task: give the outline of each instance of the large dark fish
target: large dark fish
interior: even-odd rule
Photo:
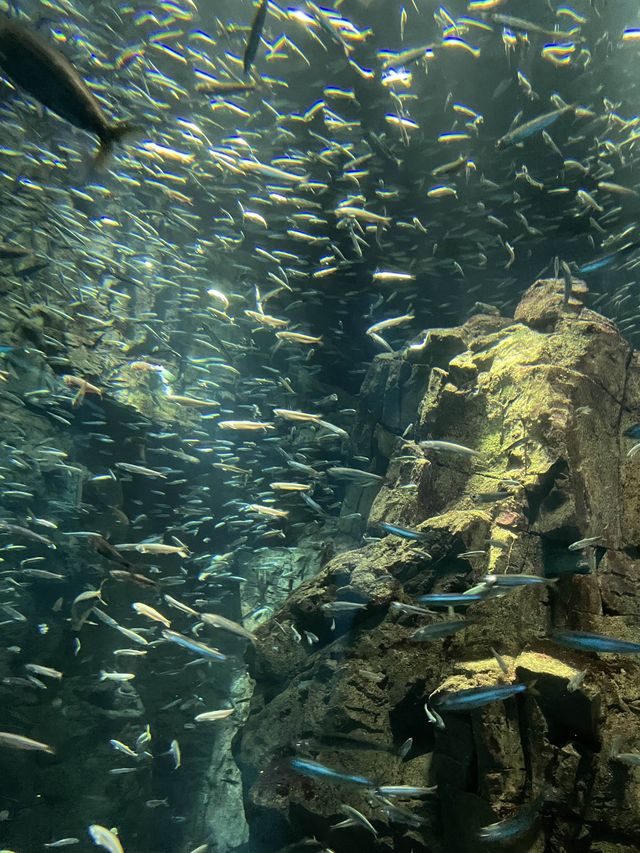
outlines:
[[[261,0],[261,2],[254,19],[245,50],[243,67],[245,75],[248,74],[255,59],[266,18],[268,6],[268,0]]]
[[[133,129],[127,122],[109,123],[97,100],[70,62],[53,46],[18,22],[3,16],[0,20],[0,67],[15,84],[26,91],[43,105],[78,128],[96,134],[100,142],[99,159],[104,159],[109,153],[113,145]]]

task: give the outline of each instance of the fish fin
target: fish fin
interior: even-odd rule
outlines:
[[[536,687],[537,683],[537,678],[527,684],[527,692],[536,698],[540,698],[541,694],[539,689]]]
[[[113,147],[128,135],[134,133],[137,129],[134,125],[127,121],[123,121],[108,126],[104,135],[100,140],[100,146],[95,159],[95,164],[98,168],[104,166],[111,154]]]

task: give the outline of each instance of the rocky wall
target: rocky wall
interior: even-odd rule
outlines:
[[[640,846],[639,784],[636,770],[614,757],[640,748],[638,664],[633,656],[597,655],[560,648],[549,635],[563,629],[590,631],[638,642],[640,515],[638,458],[627,454],[635,442],[624,433],[640,420],[640,360],[612,324],[573,298],[564,306],[561,283],[544,279],[528,290],[511,320],[484,309],[458,329],[433,330],[401,352],[376,357],[363,386],[357,451],[371,456],[387,475],[370,508],[369,532],[384,520],[422,533],[418,541],[390,535],[334,558],[314,577],[296,589],[273,619],[259,629],[250,672],[257,681],[248,720],[235,746],[245,786],[251,853],[281,849],[385,850],[463,853],[504,848],[478,838],[479,828],[535,807],[527,832],[515,835],[510,848],[520,851],[626,853]],[[419,595],[435,592],[464,592],[488,573],[546,576],[548,583],[517,587],[503,597],[486,598],[468,611],[469,624],[454,636],[419,642],[409,639],[417,627],[443,617],[403,612],[397,604],[414,604]],[[433,692],[520,681],[530,686],[525,694],[463,714],[447,714],[444,730],[430,723],[423,707]],[[303,756],[345,774],[358,774],[378,785],[438,786],[433,796],[397,801],[398,810],[384,809],[368,788],[297,774],[290,765],[293,756]],[[363,825],[332,829],[344,816],[344,804],[358,809],[373,825],[377,839]],[[474,456],[419,447],[424,439],[447,440],[477,451]],[[580,688],[569,692],[569,681],[580,670],[588,671]],[[587,537],[599,537],[592,546],[570,551],[568,545]],[[574,295],[584,296],[584,286],[574,281]],[[406,756],[399,748],[412,737]],[[308,631],[317,642],[300,641]]]

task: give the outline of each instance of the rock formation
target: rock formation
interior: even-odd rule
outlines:
[[[560,282],[545,279],[528,290],[511,320],[483,307],[459,329],[432,330],[403,351],[376,357],[362,388],[356,451],[371,457],[386,480],[377,493],[367,490],[361,506],[370,505],[369,535],[380,536],[380,520],[420,531],[420,541],[389,535],[335,557],[291,594],[275,617],[260,628],[249,671],[257,681],[249,718],[234,747],[244,779],[251,852],[302,848],[301,839],[317,838],[319,848],[464,853],[503,848],[478,839],[478,828],[510,817],[540,798],[527,831],[510,846],[519,851],[629,853],[640,845],[639,788],[635,768],[614,758],[618,753],[640,753],[638,665],[632,656],[597,655],[560,648],[548,637],[553,630],[581,630],[639,641],[640,468],[625,432],[640,420],[640,359],[611,323],[573,298],[564,306]],[[544,576],[550,583],[517,587],[502,597],[487,598],[465,612],[472,622],[455,636],[419,642],[409,639],[418,626],[449,617],[404,612],[392,603],[410,604],[427,592],[465,592],[488,573]],[[525,694],[466,713],[446,714],[444,731],[430,723],[423,707],[433,692],[517,681],[530,685]],[[437,796],[393,801],[398,810],[385,809],[366,788],[298,774],[291,767],[292,756],[302,756],[344,773],[365,776],[378,785],[438,785]],[[378,832],[377,843],[364,827],[330,828],[345,817],[341,805],[356,807]],[[478,457],[419,447],[419,440],[442,439],[476,450]],[[586,679],[576,691],[567,690],[570,678],[586,668]],[[599,537],[588,547],[568,551],[568,545],[587,537]],[[335,610],[336,600],[365,606]],[[414,740],[404,758],[398,752],[409,737]],[[348,511],[359,504],[353,487]],[[574,281],[575,295],[585,291]]]

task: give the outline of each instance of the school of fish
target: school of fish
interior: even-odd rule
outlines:
[[[30,413],[41,426],[34,439],[8,416],[0,452],[0,636],[12,662],[0,675],[3,704],[0,755],[64,773],[68,745],[61,756],[57,737],[67,724],[58,691],[72,670],[114,715],[103,740],[114,760],[101,771],[117,781],[161,763],[168,773],[187,774],[198,741],[214,728],[233,724],[238,710],[223,688],[256,637],[252,626],[273,616],[267,591],[278,582],[272,548],[293,545],[300,534],[337,525],[345,485],[376,489],[385,479],[350,449],[357,391],[373,355],[415,345],[418,331],[459,321],[479,298],[509,311],[527,284],[543,274],[563,276],[568,308],[576,279],[587,279],[596,309],[614,318],[630,340],[640,333],[640,304],[633,280],[639,257],[637,164],[640,154],[640,14],[631,3],[480,0],[433,4],[418,0],[336,0],[323,6],[314,2],[155,0],[149,2],[7,1],[0,4],[1,119],[0,160],[0,400],[7,410]],[[438,790],[390,784],[335,770],[300,755],[290,759],[291,772],[344,785],[365,786],[381,815],[417,828],[423,824],[413,802]],[[408,609],[446,608],[450,618],[417,629],[412,642],[437,641],[469,625],[454,612],[525,584],[553,584],[554,578],[488,575],[465,594],[424,596]],[[93,821],[79,828],[71,814],[54,813],[48,842],[16,846],[17,853],[91,843],[112,853],[139,850],[97,802]],[[516,698],[530,686],[501,681],[490,687],[433,693],[417,726],[445,726],[449,715]],[[157,733],[139,713],[137,683],[157,684],[149,693],[183,714],[189,749],[180,731]],[[559,646],[599,653],[638,654],[640,644],[567,630],[550,636]],[[511,819],[483,827],[478,843],[520,836],[537,817],[546,791]],[[407,446],[407,452],[477,456],[478,452],[438,436]],[[384,522],[372,535],[401,536],[420,547],[422,532]],[[343,825],[378,835],[368,818],[345,802]],[[238,584],[256,589],[251,614],[236,612]],[[337,600],[323,609],[327,619],[368,605]],[[174,807],[160,795],[131,806],[153,812]],[[175,695],[170,680],[191,676],[192,695]],[[262,556],[269,571],[244,570],[247,557]],[[95,634],[113,639],[110,657],[99,654]],[[600,536],[572,544],[589,558]],[[193,839],[188,853],[205,853],[206,839]],[[23,803],[8,809],[35,808],[29,791]],[[52,446],[46,428],[64,437]]]

